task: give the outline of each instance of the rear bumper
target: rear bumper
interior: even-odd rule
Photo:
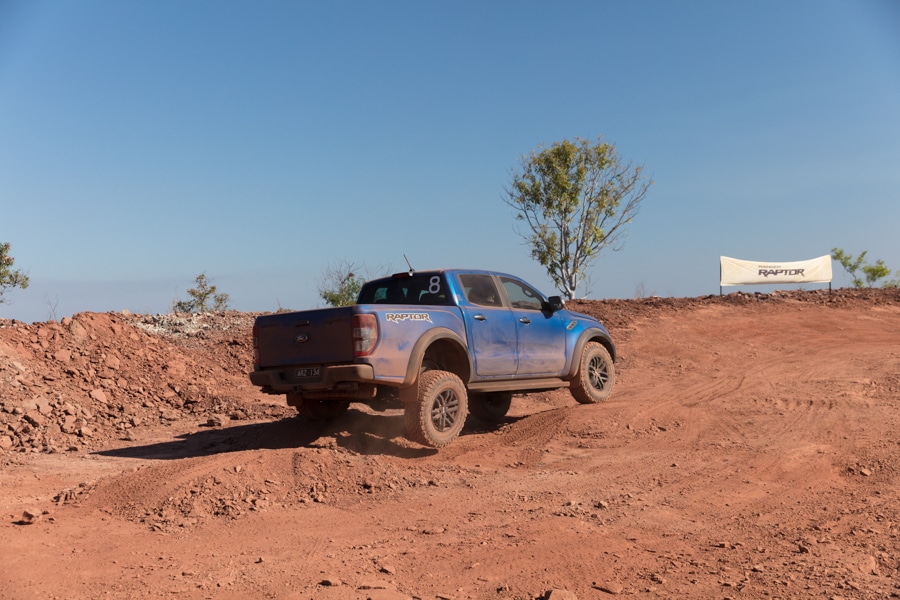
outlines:
[[[262,392],[277,394],[334,390],[343,388],[350,384],[358,384],[363,383],[374,384],[374,370],[372,366],[367,364],[354,364],[352,365],[338,365],[322,367],[320,376],[314,379],[297,376],[298,367],[284,367],[253,371],[249,376],[252,383],[262,388]]]

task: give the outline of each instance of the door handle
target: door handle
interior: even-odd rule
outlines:
[[[519,322],[526,325],[531,323],[531,321],[530,319],[526,317],[523,317],[519,319]]]
[[[486,321],[487,319],[487,317],[482,314],[475,314],[473,317],[473,319],[480,321]]]

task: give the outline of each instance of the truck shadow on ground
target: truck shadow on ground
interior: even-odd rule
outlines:
[[[93,454],[104,456],[141,459],[174,460],[233,452],[272,449],[340,447],[362,455],[385,455],[411,459],[434,455],[438,450],[421,446],[405,439],[403,411],[387,411],[377,414],[366,413],[351,407],[344,415],[330,422],[314,422],[298,415],[270,422],[259,422],[219,428],[205,427],[198,431],[179,435],[170,440],[97,451]],[[485,425],[470,417],[461,435],[474,434],[490,431],[495,427]],[[508,423],[519,419],[509,418],[503,422]]]

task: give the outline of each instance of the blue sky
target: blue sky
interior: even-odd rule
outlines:
[[[591,269],[588,298],[631,298],[638,292],[680,297],[718,293],[718,256],[770,261],[802,260],[828,254],[835,245],[900,270],[900,5],[892,0],[513,2],[228,1],[0,0],[0,242],[11,242],[15,265],[31,276],[29,289],[7,291],[0,317],[32,322],[89,311],[167,312],[203,271],[230,297],[233,309],[255,311],[322,306],[315,287],[327,265],[346,260],[367,266],[373,275],[405,269],[404,253],[417,269],[444,267],[490,268],[520,275],[547,293],[555,292],[549,278],[524,247],[502,193],[521,155],[558,140],[604,136],[626,160],[645,165],[655,181],[621,251],[602,253]],[[850,284],[835,264],[835,286]]]

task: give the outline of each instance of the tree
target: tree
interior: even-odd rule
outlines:
[[[323,270],[317,283],[317,292],[327,305],[335,307],[355,304],[363,284],[370,279],[387,274],[391,272],[390,265],[383,265],[373,268],[344,259],[336,263],[330,263]]]
[[[224,293],[217,293],[217,287],[209,284],[212,282],[207,277],[205,273],[200,273],[195,280],[197,287],[189,289],[187,293],[192,298],[189,300],[183,300],[175,302],[173,308],[176,312],[195,313],[204,313],[210,311],[219,311],[226,310],[230,298],[228,294]]]
[[[885,266],[883,259],[877,259],[874,265],[865,262],[865,257],[868,251],[863,251],[855,260],[852,255],[847,253],[842,249],[836,247],[832,249],[832,259],[838,261],[842,266],[851,276],[853,285],[857,288],[874,287],[878,280],[888,277],[892,271]],[[889,281],[882,287],[895,287],[894,281]],[[861,270],[865,279],[856,274]]]
[[[513,173],[511,184],[506,190],[505,202],[516,210],[516,221],[524,221],[529,232],[518,231],[530,247],[532,258],[544,266],[555,285],[568,299],[572,299],[587,269],[603,249],[620,250],[624,242],[625,226],[632,221],[653,182],[644,177],[644,167],[622,161],[614,145],[603,142],[601,136],[595,144],[580,138],[555,143],[548,148],[541,147],[520,159],[520,170]]]
[[[874,287],[874,285],[877,281],[890,275],[891,270],[886,267],[883,260],[878,259],[874,265],[866,265],[862,267],[862,270],[870,287]]]
[[[29,284],[29,277],[20,270],[13,270],[12,267],[15,261],[13,257],[9,255],[10,243],[0,243],[0,304],[6,303],[3,296],[7,289],[14,288],[26,289]]]
[[[860,288],[865,287],[863,279],[856,275],[857,271],[862,267],[867,251],[863,251],[855,260],[851,255],[846,253],[843,249],[836,247],[832,249],[832,259],[838,261],[851,277],[854,287]]]
[[[359,275],[360,267],[355,263],[344,260],[336,264],[330,264],[324,269],[317,285],[317,292],[327,305],[335,307],[344,306],[355,304],[365,279]]]

